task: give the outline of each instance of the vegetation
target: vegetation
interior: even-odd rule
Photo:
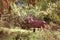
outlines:
[[[13,0],[9,1],[7,2],[9,2],[9,6],[11,7],[9,12],[7,12],[7,9],[9,8],[4,8],[3,13],[2,13],[0,8],[0,40],[60,40],[60,0],[53,0],[55,1],[51,0],[35,0],[35,4],[36,2],[35,7],[31,2],[28,6],[28,0],[24,1],[26,0],[23,0],[23,5],[15,4],[15,1]],[[36,28],[36,30],[37,31],[33,32],[33,28],[25,28],[31,25],[28,25],[27,21],[26,20],[28,15],[33,15],[31,16],[38,20],[42,20],[46,22],[47,24],[48,25],[44,25],[47,27],[42,29],[40,28]],[[1,3],[0,5],[2,6]],[[0,2],[1,2],[1,1],[0,0]],[[17,2],[18,4],[18,1]],[[7,5],[7,7],[8,7],[8,6]],[[22,28],[23,28],[23,29],[22,30]]]

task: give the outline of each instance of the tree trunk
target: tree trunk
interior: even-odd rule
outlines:
[[[3,12],[3,9],[2,0],[0,0],[0,16]]]
[[[35,6],[35,0],[28,0],[28,5],[31,4],[34,6]]]
[[[8,0],[2,0],[2,5],[3,7],[2,7],[4,11],[4,8],[7,10],[7,13],[10,13],[10,6],[8,2]]]

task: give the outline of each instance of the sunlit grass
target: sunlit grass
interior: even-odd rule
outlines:
[[[15,40],[15,38],[17,35],[18,33],[20,35],[20,39],[25,40],[60,40],[60,32],[59,31],[55,31],[45,30],[46,31],[42,30],[38,30],[40,31],[36,30],[36,32],[32,32],[31,29],[29,32],[29,30],[17,29],[8,29],[11,31],[7,31],[11,33],[5,37],[4,40],[6,39],[7,40]],[[6,30],[6,29],[5,28],[5,30]],[[31,31],[31,32],[30,33],[30,31]]]

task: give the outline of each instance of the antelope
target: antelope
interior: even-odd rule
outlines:
[[[34,28],[34,32],[35,32],[35,28],[43,28],[44,30],[46,22],[44,21],[35,19],[31,16],[27,16],[26,20],[24,20],[28,23],[24,25],[26,26],[23,26],[23,28],[27,28],[26,27],[29,29],[30,28]]]

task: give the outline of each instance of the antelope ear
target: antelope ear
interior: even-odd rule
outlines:
[[[31,21],[34,21],[32,18]]]

